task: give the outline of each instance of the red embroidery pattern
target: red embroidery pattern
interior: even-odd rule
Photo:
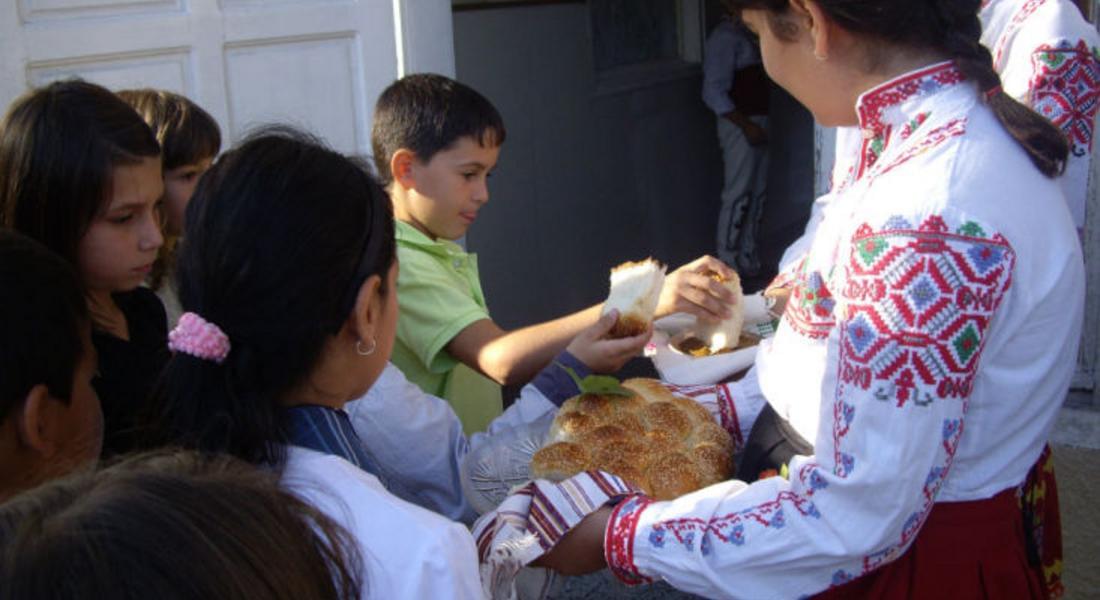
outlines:
[[[944,62],[912,73],[886,84],[882,87],[866,94],[861,99],[857,108],[860,118],[860,126],[865,129],[879,130],[883,128],[882,116],[886,109],[899,104],[919,94],[926,95],[963,81],[965,77],[956,67],[953,62]]]
[[[1075,156],[1085,156],[1091,151],[1097,111],[1100,106],[1100,60],[1084,40],[1079,40],[1075,45],[1067,40],[1055,45],[1044,45],[1039,47],[1032,56],[1033,75],[1029,85],[1030,103],[1034,109],[1061,129],[1073,146],[1072,150]]]
[[[634,539],[641,512],[653,502],[644,496],[633,496],[620,503],[613,511],[609,519],[605,536],[605,559],[610,570],[619,580],[630,586],[649,582],[649,578],[641,575],[634,563]]]
[[[996,43],[994,53],[994,63],[997,67],[998,72],[1003,69],[1002,59],[1009,43],[1013,39],[1018,30],[1024,25],[1026,20],[1049,0],[1028,0],[1014,16]]]
[[[797,274],[784,314],[784,319],[796,333],[813,340],[825,339],[836,324],[833,315],[835,302],[820,273],[816,271],[807,273],[807,258],[803,259],[796,270]]]
[[[809,497],[790,491],[779,492],[775,499],[745,510],[705,520],[700,518],[682,518],[658,522],[652,526],[648,539],[650,545],[661,550],[672,541],[690,551],[694,551],[697,541],[702,555],[709,555],[713,550],[714,543],[718,542],[740,546],[747,542],[746,527],[750,526],[762,529],[782,529],[786,524],[786,508],[792,508],[797,514],[805,517],[820,518],[820,513]]]
[[[916,143],[910,146],[895,157],[888,163],[883,164],[880,168],[873,170],[869,177],[874,178],[885,174],[907,162],[917,156],[921,155],[954,137],[962,136],[966,131],[967,119],[956,119],[930,131]]]
[[[937,399],[968,396],[981,349],[984,331],[1009,285],[1015,257],[1009,244],[999,233],[987,237],[981,227],[970,221],[951,234],[942,218],[933,215],[915,229],[902,219],[894,217],[879,232],[864,223],[854,235],[843,296],[847,307],[846,319],[841,326],[840,386],[869,390],[877,400],[924,406]]]
[[[890,124],[883,122],[883,115],[888,108],[896,106],[916,96],[930,94],[963,81],[965,77],[952,62],[944,62],[915,72],[891,82],[861,97],[857,109],[864,138],[860,151],[860,160],[858,166],[854,169],[855,179],[861,178],[876,162],[890,144],[893,128]],[[906,124],[910,132],[921,122]]]

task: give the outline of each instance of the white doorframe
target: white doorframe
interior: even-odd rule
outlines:
[[[393,6],[398,62],[397,69],[398,77],[417,72],[431,72],[454,78],[456,72],[454,50],[453,25],[451,0],[393,0]]]

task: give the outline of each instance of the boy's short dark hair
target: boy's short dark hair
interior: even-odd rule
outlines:
[[[462,137],[472,137],[480,144],[498,146],[504,143],[506,135],[503,119],[490,101],[470,87],[446,77],[435,74],[415,74],[404,77],[390,85],[380,96],[375,106],[371,138],[375,164],[379,178],[384,186],[391,184],[390,159],[402,147],[415,153],[419,161],[426,163],[437,153],[449,147]]]
[[[134,108],[152,130],[162,150],[163,167],[165,171],[192,164],[217,155],[221,146],[221,135],[219,127],[211,115],[187,97],[163,90],[149,89],[136,89],[119,91],[117,95]]]
[[[67,401],[71,394],[76,365],[84,350],[81,332],[89,322],[88,309],[72,266],[43,245],[26,236],[7,229],[0,229],[0,421],[5,420],[14,406],[21,402],[35,385],[45,384],[51,396]]]

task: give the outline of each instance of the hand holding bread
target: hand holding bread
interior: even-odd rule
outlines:
[[[614,309],[602,315],[596,323],[582,331],[571,341],[566,350],[596,373],[613,373],[619,371],[632,357],[639,356],[652,334],[652,323],[637,335],[617,339],[609,336],[620,318],[618,311]]]
[[[737,278],[736,272],[720,260],[711,256],[704,256],[677,269],[666,277],[655,313],[658,318],[679,312],[692,314],[701,320],[715,322],[733,317],[733,308],[737,303],[737,298],[732,290],[722,282]]]

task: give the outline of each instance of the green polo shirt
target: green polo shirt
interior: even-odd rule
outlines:
[[[457,334],[474,322],[490,318],[480,283],[475,255],[466,253],[458,244],[447,240],[433,240],[406,223],[398,221],[396,225],[397,250],[400,263],[398,286],[399,316],[396,339],[391,361],[413,382],[426,392],[446,399],[460,418],[467,434],[485,430],[491,420],[502,413],[501,389],[498,384],[458,361],[444,348]]]

